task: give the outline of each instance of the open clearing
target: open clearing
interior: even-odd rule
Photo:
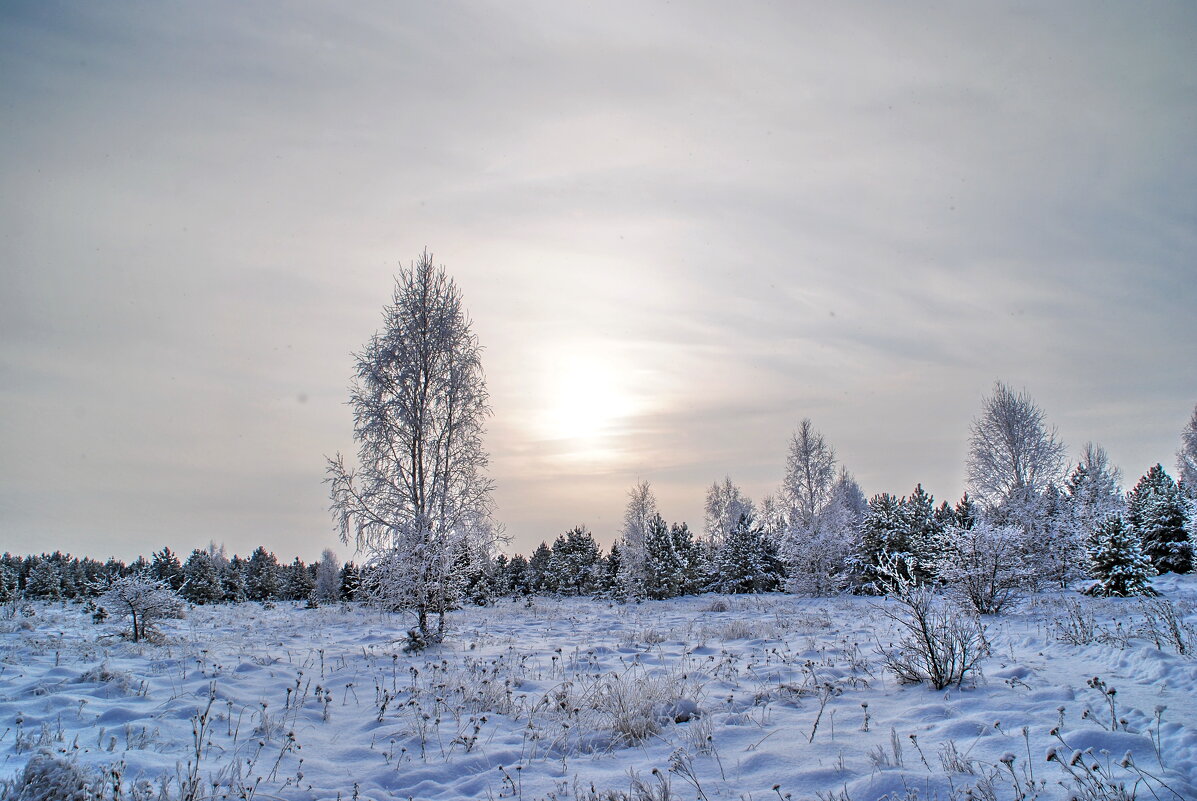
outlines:
[[[1197,658],[1179,652],[1141,600],[1087,599],[1072,593],[1035,596],[1012,614],[986,620],[991,653],[962,688],[898,685],[876,650],[895,636],[878,598],[815,600],[783,595],[694,597],[624,606],[597,600],[540,598],[454,612],[447,644],[410,656],[400,649],[407,618],[348,605],[306,609],[284,604],[199,607],[163,626],[163,643],[135,645],[119,638],[117,623],[94,624],[82,605],[33,604],[0,621],[0,777],[13,779],[41,752],[94,772],[117,764],[125,791],[206,798],[315,799],[608,798],[607,791],[675,798],[914,799],[1116,798],[1116,784],[1144,799],[1197,799]],[[1167,576],[1154,583],[1193,626],[1197,579]]]

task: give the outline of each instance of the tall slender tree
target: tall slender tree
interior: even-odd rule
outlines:
[[[417,621],[410,640],[414,646],[443,639],[446,612],[456,603],[461,584],[454,577],[456,542],[465,537],[490,548],[497,530],[491,525],[493,482],[487,477],[488,455],[483,445],[484,422],[490,413],[479,345],[456,284],[427,252],[398,276],[391,304],[384,308],[384,326],[356,356],[356,373],[350,389],[358,463],[356,470],[347,467],[341,454],[327,461],[333,512],[340,537],[366,554],[369,597],[387,608],[411,609]]]

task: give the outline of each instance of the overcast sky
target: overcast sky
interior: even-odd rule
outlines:
[[[651,481],[667,518],[701,529],[704,488],[728,474],[757,500],[780,483],[790,434],[808,416],[869,494],[925,486],[940,499],[960,496],[969,423],[997,378],[1031,393],[1075,456],[1087,439],[1104,444],[1130,484],[1157,460],[1172,472],[1181,430],[1197,402],[1197,5],[1178,3],[565,3],[3,3],[0,21],[0,549],[130,557],[166,546],[185,553],[214,539],[243,554],[257,545],[310,560],[335,542],[323,483],[325,454],[355,451],[346,400],[354,353],[378,327],[397,271],[427,247],[459,283],[481,340],[494,413],[488,435],[500,517],[522,553],[581,522],[609,544],[635,481]]]

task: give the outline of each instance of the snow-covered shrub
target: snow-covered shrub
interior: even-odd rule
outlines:
[[[972,607],[979,614],[999,614],[1033,587],[1035,573],[1022,529],[1012,526],[995,526],[981,520],[971,528],[951,527],[944,534],[945,549],[936,562],[936,572],[949,594]]]
[[[20,773],[10,780],[0,780],[0,797],[8,801],[110,801],[128,799],[128,801],[149,801],[157,794],[147,781],[142,781],[126,789],[121,778],[124,763],[117,763],[101,771],[90,770],[46,750],[41,750],[31,758]]]
[[[903,683],[929,682],[938,690],[954,684],[958,686],[988,652],[985,630],[979,619],[956,607],[938,602],[931,587],[917,584],[910,578],[904,566],[895,559],[882,559],[879,572],[888,595],[897,602],[899,608],[879,607],[883,615],[898,624],[900,635],[899,643],[877,647],[886,667]]]
[[[101,605],[131,619],[131,635],[134,642],[139,642],[154,631],[154,624],[161,619],[175,619],[183,617],[185,606],[180,596],[163,581],[154,579],[144,574],[134,574],[114,579],[100,598]]]

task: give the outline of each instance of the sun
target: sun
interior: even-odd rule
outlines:
[[[635,397],[626,386],[627,376],[612,358],[581,350],[564,350],[558,352],[546,372],[542,411],[538,420],[541,436],[558,444],[564,454],[586,458],[598,458],[610,453],[616,437],[624,431],[626,422],[637,411]]]

